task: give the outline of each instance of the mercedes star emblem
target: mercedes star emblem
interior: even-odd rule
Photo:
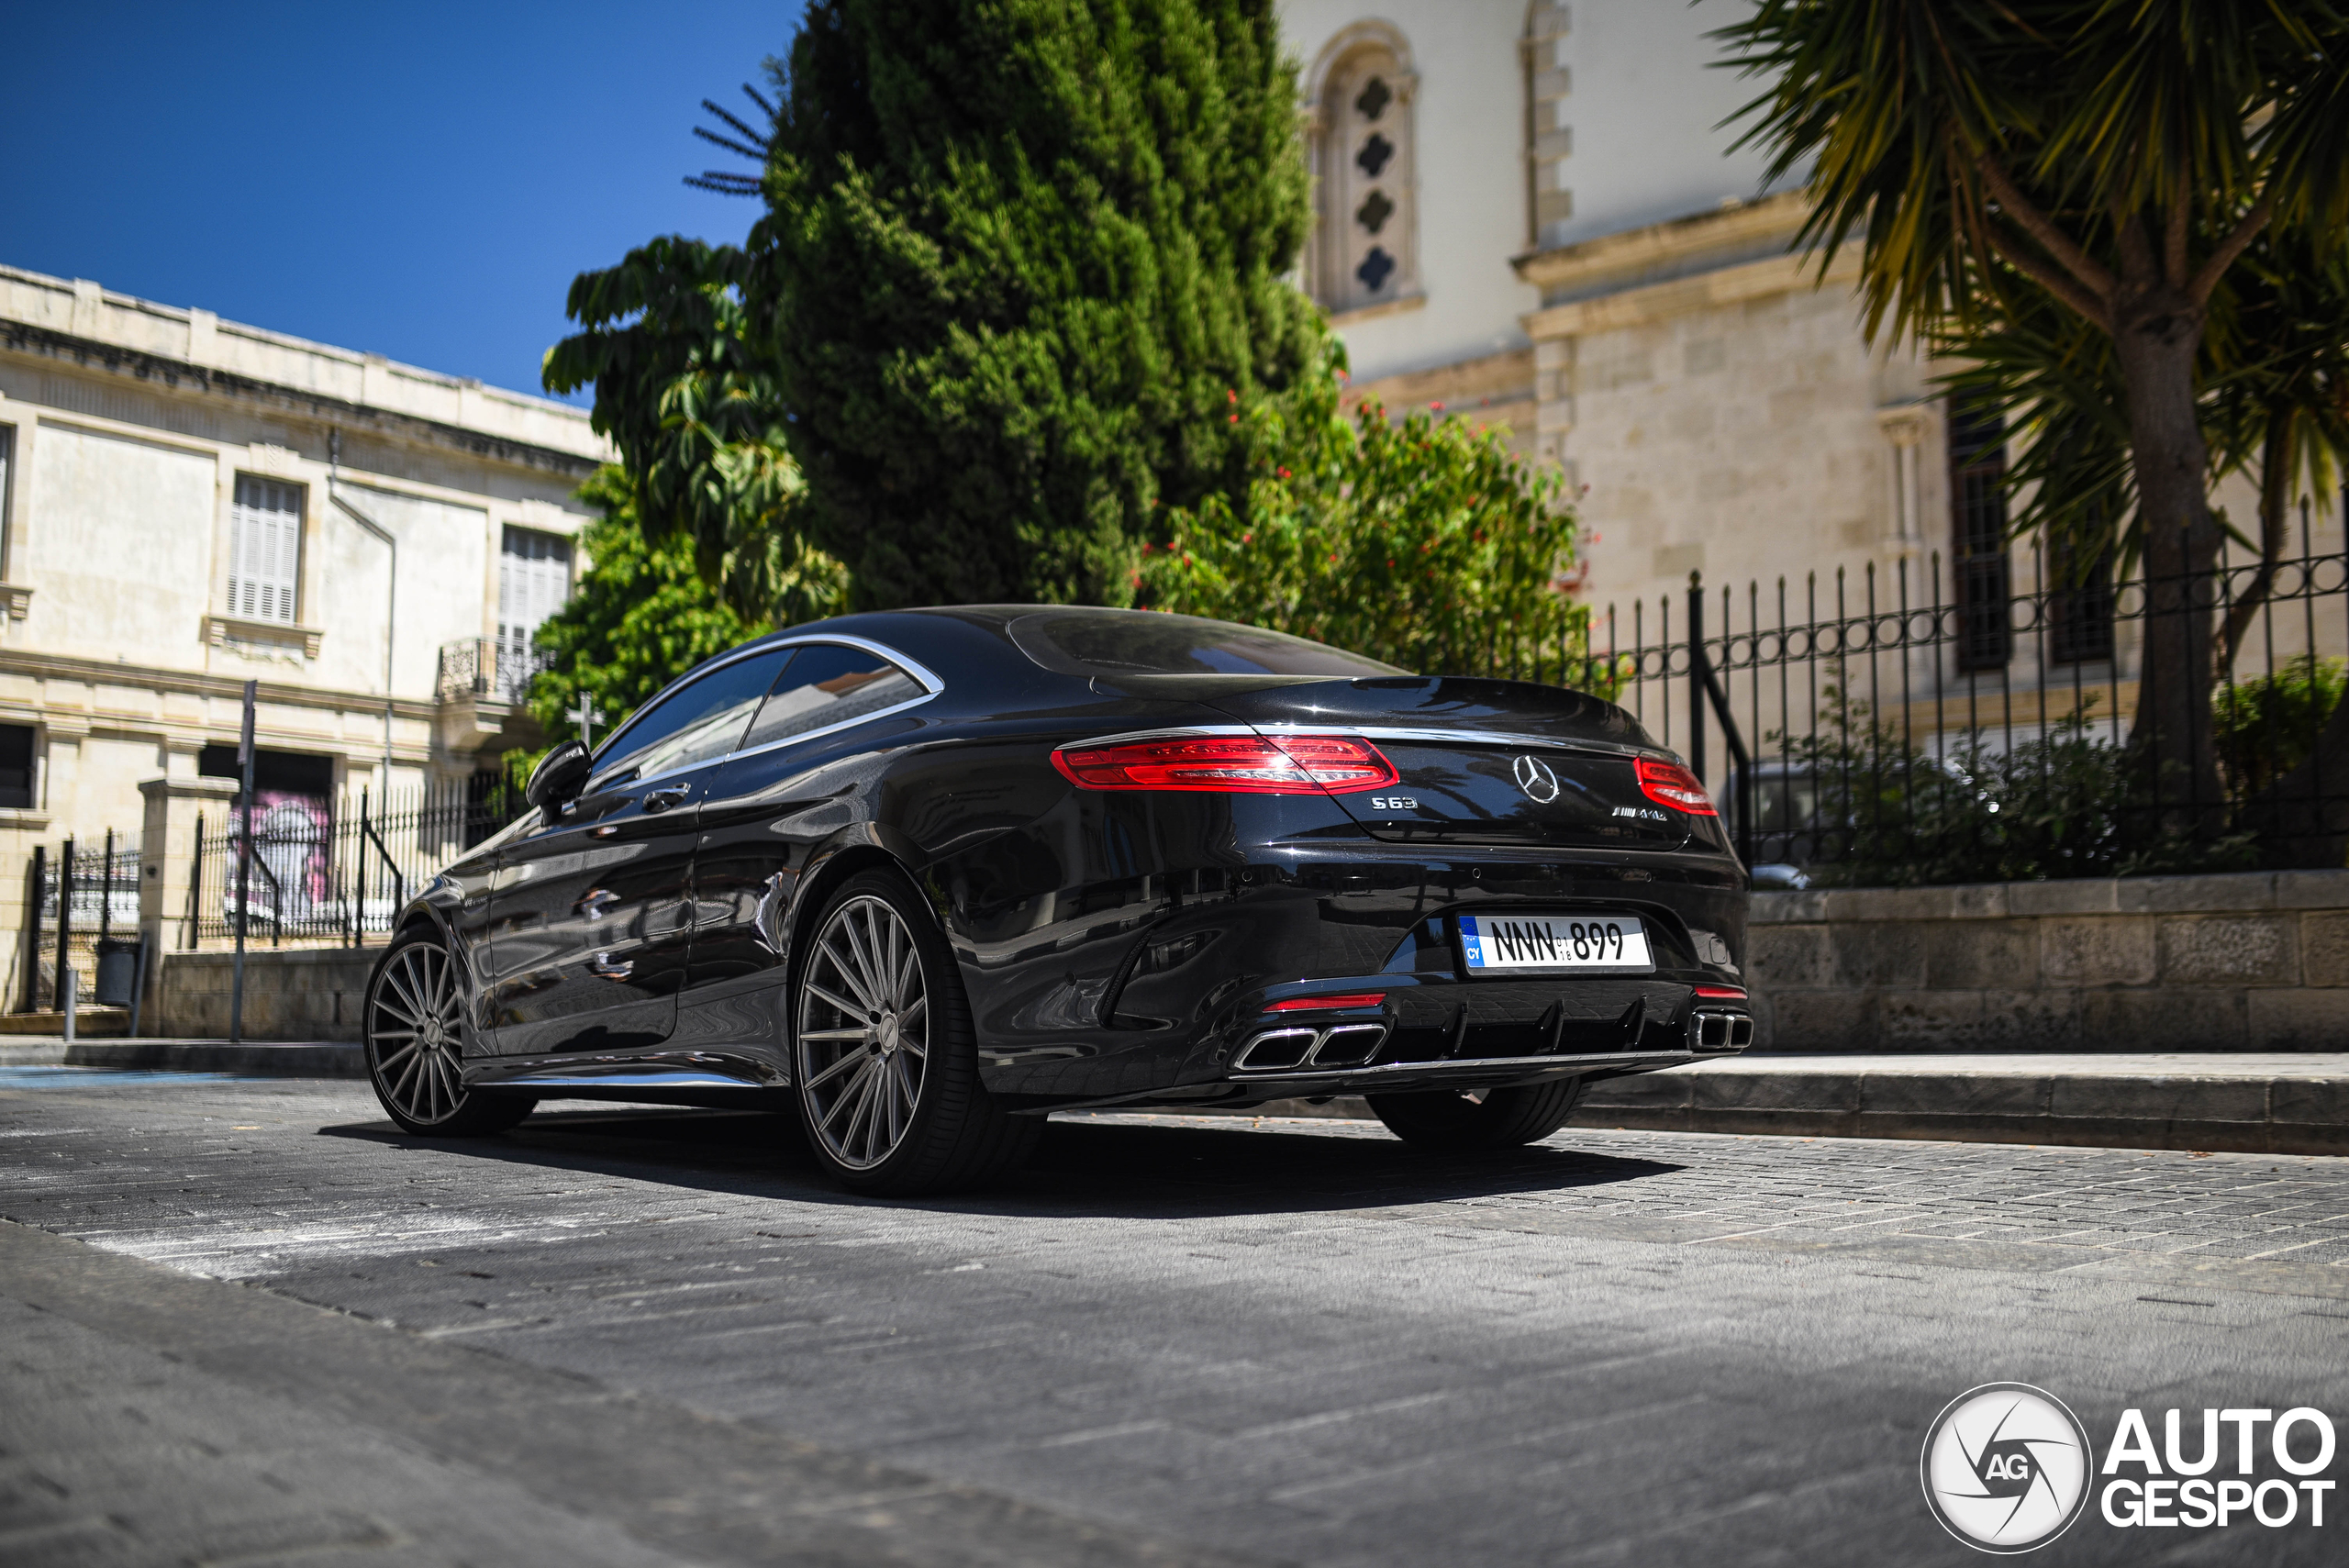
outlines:
[[[1546,804],[1555,800],[1560,793],[1559,781],[1551,768],[1536,757],[1527,754],[1518,756],[1512,766],[1513,778],[1525,795],[1535,803]]]

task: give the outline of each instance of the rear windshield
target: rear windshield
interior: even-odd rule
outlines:
[[[1079,676],[1210,675],[1357,678],[1407,673],[1394,666],[1294,636],[1231,623],[1154,612],[1103,609],[1070,609],[1033,613],[1013,621],[1008,629],[1015,643],[1036,663],[1056,673]]]

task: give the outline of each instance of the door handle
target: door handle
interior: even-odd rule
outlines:
[[[620,895],[607,889],[598,888],[591,891],[573,905],[573,912],[590,920],[599,920],[614,906],[622,901]]]
[[[592,955],[589,967],[596,976],[623,982],[631,976],[634,965],[633,961],[618,959],[610,951],[597,951]]]
[[[665,811],[685,801],[692,794],[691,785],[671,787],[651,792],[643,796],[641,802],[642,809],[648,814],[655,814]]]

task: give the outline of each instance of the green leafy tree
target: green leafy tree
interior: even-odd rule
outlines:
[[[1218,493],[1246,508],[1249,440],[1241,413],[1287,391],[1315,362],[1321,329],[1313,306],[1288,283],[1308,221],[1292,63],[1282,57],[1273,0],[816,0],[775,82],[781,92],[762,186],[769,211],[753,230],[745,288],[774,368],[814,537],[848,564],[858,606],[1008,600],[1124,603],[1156,506],[1193,508]]]
[[[1515,674],[1611,688],[1607,671],[1586,664],[1587,611],[1563,592],[1563,576],[1572,561],[1575,520],[1557,475],[1516,457],[1497,432],[1415,411],[1397,425],[1376,403],[1365,404],[1351,424],[1341,413],[1334,354],[1280,406],[1262,403],[1245,416],[1257,468],[1241,508],[1219,493],[1167,517],[1164,546],[1147,546],[1135,583],[1152,606],[1291,631],[1422,673]]]
[[[1747,17],[1720,31],[1747,73],[1769,78],[1746,138],[1774,151],[1773,178],[1809,163],[1817,206],[1805,237],[1822,241],[1826,258],[1856,238],[1869,330],[1938,335],[2032,317],[2034,305],[2051,299],[2109,343],[2122,395],[2132,482],[2153,590],[2133,745],[2165,780],[2165,759],[2185,762],[2193,800],[2221,798],[2210,736],[2214,615],[2190,584],[2215,563],[2221,531],[2206,496],[2212,466],[2198,402],[2198,361],[2237,263],[2271,223],[2334,239],[2349,212],[2349,23],[2331,6],[2273,0],[1759,0]]]
[[[2230,279],[2227,314],[2208,332],[2198,373],[2198,411],[2215,476],[2246,473],[2258,484],[2257,521],[2248,531],[2217,518],[2256,559],[2253,573],[2232,584],[2220,629],[2217,666],[2222,685],[2273,587],[2290,540],[2291,502],[2296,495],[2326,497],[2349,458],[2349,251],[2322,252],[2298,237],[2269,232],[2254,243]],[[1944,379],[1960,399],[2000,409],[2021,453],[2006,473],[2016,533],[2042,533],[2063,559],[2084,565],[2103,561],[2129,571],[2146,545],[2131,462],[2127,397],[2112,340],[2049,296],[2026,297],[2013,315],[1985,330],[1950,332],[1935,340],[1935,353],[1965,366]]]
[[[580,274],[572,284],[566,311],[584,329],[549,350],[541,377],[550,390],[566,394],[593,384],[593,426],[615,440],[632,484],[638,524],[656,544],[682,544],[704,581],[718,589],[744,620],[788,625],[836,613],[845,595],[844,573],[837,561],[807,542],[800,515],[804,485],[786,451],[783,406],[772,373],[748,338],[741,287],[747,261],[740,249],[667,236],[630,251],[617,267]]]
[[[535,642],[551,664],[532,682],[529,705],[549,737],[561,740],[579,733],[571,713],[583,692],[604,715],[596,733],[604,734],[671,680],[693,665],[769,629],[741,615],[698,571],[690,541],[678,537],[658,544],[650,539],[640,522],[635,484],[622,469],[607,464],[577,493],[603,514],[584,529],[581,543],[589,562],[568,602],[539,628]]]

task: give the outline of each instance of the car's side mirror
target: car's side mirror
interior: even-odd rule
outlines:
[[[577,797],[584,787],[592,769],[592,754],[579,740],[565,740],[550,750],[534,769],[525,789],[526,799],[531,806],[551,813],[558,812],[563,805]]]

